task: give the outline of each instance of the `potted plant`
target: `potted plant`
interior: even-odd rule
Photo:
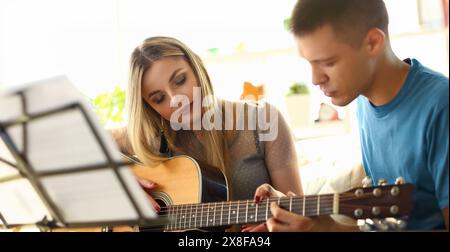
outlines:
[[[286,97],[286,102],[287,110],[289,117],[289,122],[292,128],[306,128],[311,127],[314,121],[310,115],[311,109],[311,98],[309,89],[306,83],[298,82],[294,82],[290,87],[288,93]]]

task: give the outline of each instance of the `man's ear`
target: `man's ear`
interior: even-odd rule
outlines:
[[[382,53],[384,51],[386,42],[386,35],[381,29],[375,28],[371,28],[368,32],[364,40],[364,45],[369,56],[371,57],[375,57]]]

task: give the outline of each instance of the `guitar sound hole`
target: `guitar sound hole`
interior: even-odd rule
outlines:
[[[161,199],[156,199],[154,200],[158,203],[161,208],[161,211],[157,214],[161,216],[168,214],[167,213],[167,205],[165,201]]]
[[[164,192],[160,191],[155,191],[150,193],[150,196],[158,203],[161,208],[161,211],[157,214],[161,216],[163,215],[167,215],[168,207],[168,206],[172,205],[172,201],[168,194]]]

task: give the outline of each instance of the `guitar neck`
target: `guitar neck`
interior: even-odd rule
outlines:
[[[226,226],[236,224],[259,223],[267,220],[272,217],[270,209],[271,202],[274,202],[282,208],[288,211],[305,216],[313,216],[337,214],[339,207],[339,194],[326,194],[324,195],[305,196],[301,197],[297,196],[293,197],[269,198],[256,204],[251,200],[206,203],[177,205],[169,206],[166,210],[167,216],[173,221],[164,228],[167,231]]]

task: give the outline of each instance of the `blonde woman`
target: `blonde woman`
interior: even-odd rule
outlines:
[[[259,185],[267,183],[279,191],[287,193],[289,191],[302,195],[297,159],[292,137],[289,128],[277,110],[275,115],[269,115],[269,109],[263,111],[267,116],[266,120],[275,119],[275,137],[264,139],[263,133],[268,131],[267,126],[264,130],[259,124],[251,126],[254,117],[249,116],[253,105],[244,106],[241,110],[243,104],[220,100],[215,98],[209,76],[200,58],[185,45],[176,39],[167,37],[153,37],[145,40],[134,50],[131,56],[128,88],[127,92],[128,120],[128,127],[112,132],[123,153],[136,156],[143,163],[151,166],[165,160],[170,156],[181,154],[189,155],[195,159],[220,169],[227,176],[230,193],[230,200],[252,199],[255,191]],[[204,120],[208,112],[219,112],[215,117],[222,117],[222,121],[211,126],[210,120]],[[189,116],[181,125],[174,122],[174,115],[180,111],[184,113],[188,112]],[[173,100],[177,97],[185,97],[187,103],[181,107],[173,106]],[[141,185],[148,190],[155,187],[153,182],[140,180]],[[202,105],[200,109],[195,106],[199,97]],[[266,108],[275,109],[266,103]],[[158,206],[153,200],[154,205],[158,210]],[[225,108],[232,109],[226,112]]]

